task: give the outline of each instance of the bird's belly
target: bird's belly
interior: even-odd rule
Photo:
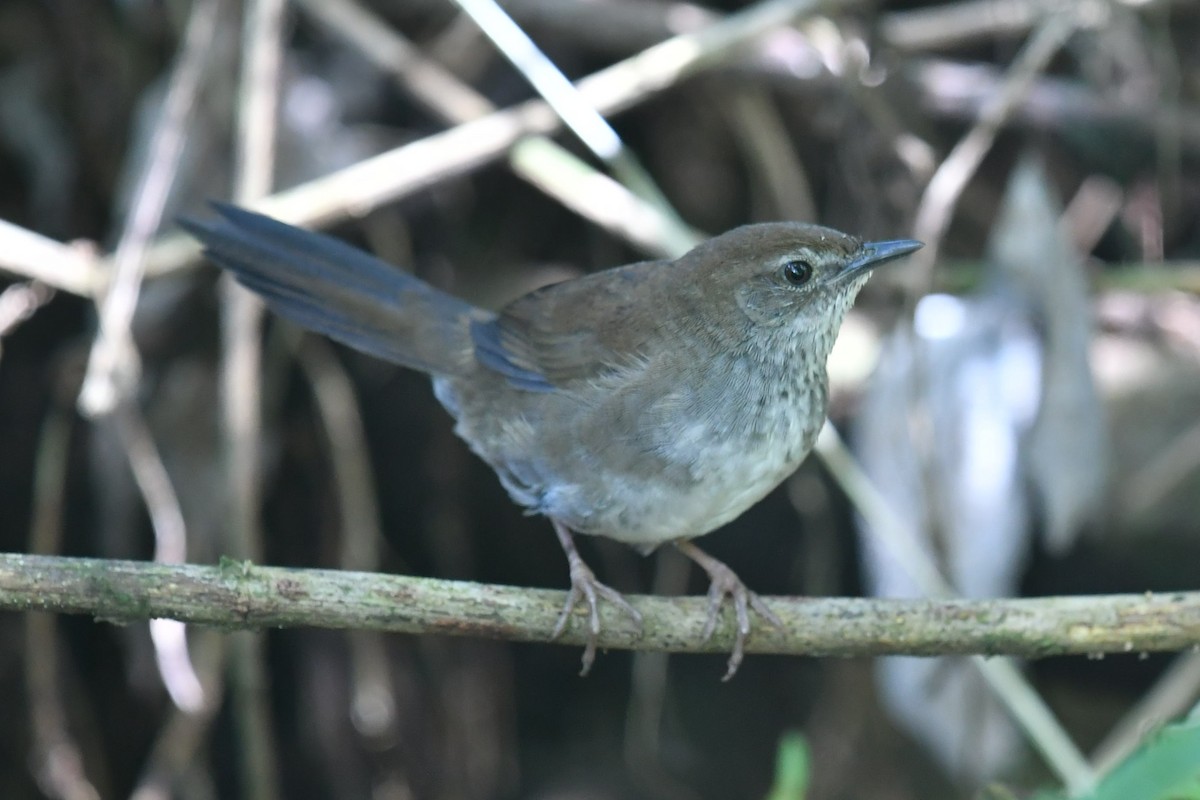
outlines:
[[[636,501],[639,508],[626,522],[636,519],[636,524],[617,525],[606,535],[631,544],[651,545],[682,538],[691,538],[711,532],[739,516],[775,488],[794,471],[802,459],[786,448],[758,448],[748,450],[744,448],[717,448],[712,455],[725,457],[717,468],[689,487],[667,486],[661,491],[646,492]]]
[[[603,484],[597,487],[607,502],[589,504],[590,514],[577,518],[575,528],[581,532],[598,534],[634,545],[653,546],[670,540],[691,538],[706,534],[734,519],[765,496],[793,472],[811,450],[824,415],[814,421],[808,414],[783,414],[758,434],[717,436],[700,424],[684,427],[674,437],[662,463],[669,465],[687,464],[686,469],[669,468],[640,475],[636,480],[614,473],[603,477]],[[551,516],[565,516],[546,509]]]
[[[587,408],[569,423],[574,441],[546,440],[544,420],[564,406],[532,415],[490,415],[486,407],[463,406],[449,381],[435,381],[439,399],[458,419],[457,432],[496,472],[513,500],[532,511],[558,520],[577,533],[603,536],[643,548],[709,533],[740,515],[792,474],[811,449],[824,416],[824,386],[811,382],[794,390],[791,403],[755,403],[753,397],[734,408],[707,406],[713,413],[646,415],[632,418],[600,415]],[[563,398],[549,397],[546,403],[567,403]],[[543,425],[530,421],[540,415]]]

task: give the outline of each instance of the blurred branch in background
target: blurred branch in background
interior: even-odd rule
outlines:
[[[29,728],[32,734],[30,759],[31,767],[41,787],[48,795],[66,800],[93,800],[101,797],[96,781],[87,774],[85,753],[90,744],[80,745],[69,722],[66,677],[71,674],[71,662],[61,658],[57,617],[43,613],[30,613],[24,619],[24,668],[25,688],[28,698]],[[31,553],[58,553],[61,549],[63,534],[63,509],[65,502],[71,437],[75,424],[64,397],[58,397],[51,406],[41,427],[34,484],[34,513],[27,547]],[[78,717],[80,704],[75,704],[72,716]]]
[[[44,284],[34,280],[26,282],[14,283],[0,291],[0,359],[3,355],[3,339],[14,331],[54,297],[55,291]]]
[[[225,552],[237,558],[261,559],[264,551],[262,518],[263,508],[262,322],[264,315],[262,300],[227,276],[221,278],[221,430],[228,466],[226,492],[230,500]],[[235,139],[234,197],[241,203],[250,203],[270,192],[274,185],[282,71],[285,0],[247,0],[244,10]],[[271,692],[264,636],[255,632],[242,632],[230,636],[228,672],[229,697],[236,722],[240,758],[237,766],[246,795],[254,800],[272,800],[281,796],[281,764],[271,710]]]
[[[1109,773],[1119,764],[1171,720],[1188,711],[1200,695],[1200,652],[1195,650],[1177,656],[1152,689],[1118,723],[1095,749],[1093,761],[1099,774]]]
[[[250,206],[257,210],[293,224],[321,225],[348,215],[363,215],[379,204],[400,198],[436,182],[470,170],[505,154],[521,137],[557,130],[560,121],[542,100],[531,100],[398,148],[303,185],[282,191]],[[728,55],[730,51],[817,7],[815,0],[768,0],[733,14],[697,32],[676,36],[578,81],[576,86],[590,106],[603,115],[627,109]],[[200,249],[187,237],[165,237],[149,259],[151,270],[160,274],[194,264]]]
[[[93,249],[86,245],[75,247],[63,244],[37,233],[0,219],[0,269],[39,281],[48,286],[83,296],[92,296],[102,282],[102,273],[97,267]]]
[[[90,418],[107,414],[134,391],[140,378],[141,364],[131,332],[145,271],[145,257],[148,243],[160,227],[178,169],[216,29],[220,0],[202,0],[194,4],[149,147],[139,167],[134,198],[112,259],[103,294],[97,294],[99,323],[79,401],[81,411]],[[178,551],[171,556],[181,558]]]
[[[531,100],[358,163],[343,170],[249,204],[253,207],[294,224],[321,225],[347,215],[360,215],[383,202],[393,200],[499,157],[523,136],[551,131],[560,124],[543,101]],[[588,104],[603,115],[622,110],[673,85],[758,36],[818,7],[816,0],[771,0],[738,12],[697,32],[678,35],[579,81],[577,87]],[[48,285],[87,296],[95,292],[98,281],[89,262],[74,256],[69,248],[0,220],[0,242],[5,242],[0,268],[43,280]],[[159,275],[196,263],[200,248],[188,237],[170,233],[149,248],[144,260],[146,275]],[[395,58],[399,39],[379,37],[380,42],[367,51],[378,57]],[[331,20],[332,12],[323,12],[322,19]],[[343,33],[352,24],[341,21]],[[107,263],[98,274],[110,273]]]
[[[660,194],[655,203],[641,198],[611,179],[585,165],[563,147],[544,136],[528,136],[516,142],[508,154],[515,172],[554,196],[575,198],[569,205],[594,222],[651,254],[674,258],[694,240],[695,234],[683,229],[673,209],[665,208]],[[376,66],[388,72],[414,96],[447,122],[462,124],[496,111],[488,99],[422,53],[365,7],[351,0],[300,0],[309,13],[360,49]],[[569,192],[554,188],[566,183],[577,187],[582,180],[590,184],[584,192]]]
[[[677,240],[676,248],[682,253],[691,247],[697,237],[687,228],[657,185],[609,122],[593,108],[559,68],[545,56],[533,41],[494,0],[454,0],[533,87],[571,132],[629,188],[645,201],[658,208],[671,223],[665,234],[668,238]]]
[[[990,150],[1001,127],[1013,112],[1017,104],[1029,91],[1034,81],[1083,20],[1083,11],[1074,9],[1047,16],[1041,21],[1009,68],[1002,85],[988,98],[972,128],[940,163],[925,189],[913,223],[914,235],[927,246],[913,256],[909,268],[915,285],[926,291],[932,283],[933,268],[940,255],[942,243],[961,194]]]
[[[961,0],[928,7],[882,14],[880,25],[882,34],[892,46],[915,51],[964,46],[1001,37],[1023,34],[1036,27],[1048,16],[1065,12],[1084,15],[1097,22],[1108,13],[1107,3],[1090,0],[1079,2],[1072,0]],[[1149,4],[1146,0],[1117,0],[1113,6],[1143,7]]]

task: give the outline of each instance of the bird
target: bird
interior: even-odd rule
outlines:
[[[202,244],[206,256],[259,296],[278,316],[374,357],[431,375],[434,394],[455,421],[455,432],[496,474],[511,498],[528,512],[548,518],[567,558],[571,586],[552,635],[560,637],[578,606],[585,606],[587,627],[581,674],[587,674],[595,658],[601,599],[619,607],[641,631],[642,616],[619,592],[600,582],[575,547],[574,535],[596,535],[625,543],[646,554],[669,542],[703,569],[711,579],[704,639],[711,638],[723,606],[731,602],[737,626],[724,680],[733,677],[743,659],[752,610],[780,629],[778,616],[727,567],[691,541],[733,520],[786,479],[808,455],[825,420],[828,392],[826,363],[845,313],[875,267],[915,252],[923,243],[907,239],[867,242],[824,226],[790,221],[744,225],[705,241],[675,260],[645,261],[604,270],[533,290],[494,312],[476,307],[348,244],[233,205],[214,203],[215,219],[183,218],[179,223]]]

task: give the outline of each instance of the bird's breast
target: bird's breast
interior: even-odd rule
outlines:
[[[730,393],[728,406],[679,420],[660,446],[659,453],[667,463],[687,465],[687,477],[684,481],[664,480],[658,491],[659,501],[641,513],[640,525],[630,527],[613,537],[639,543],[653,543],[705,534],[734,519],[765,496],[791,474],[810,452],[825,416],[825,382],[797,381],[762,388],[765,392]]]

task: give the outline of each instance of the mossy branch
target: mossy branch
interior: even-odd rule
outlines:
[[[269,567],[226,561],[219,566],[171,565],[129,561],[0,554],[0,610],[78,613],[119,624],[157,617],[233,629],[301,626],[479,637],[547,643],[565,596],[564,592],[372,573]],[[919,600],[773,597],[766,600],[784,623],[784,630],[757,625],[747,646],[748,652],[836,656],[975,654],[1035,657],[1069,654],[1171,651],[1200,647],[1200,592],[991,600]],[[728,615],[709,642],[701,639],[707,604],[706,598],[635,596],[629,600],[646,618],[640,638],[618,611],[605,607],[601,647],[685,652],[720,652],[732,646],[732,630]],[[582,611],[558,642],[581,645],[584,631]]]

